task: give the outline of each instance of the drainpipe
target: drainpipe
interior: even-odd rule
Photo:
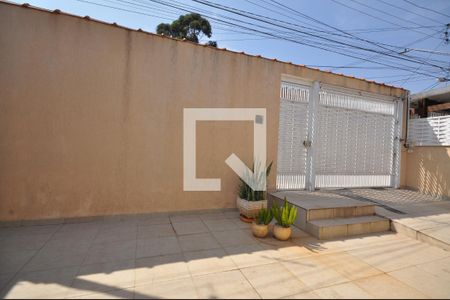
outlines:
[[[406,126],[405,130],[404,141],[403,146],[407,149],[408,149],[409,151],[410,147],[408,140],[409,121],[410,119],[410,112],[411,96],[409,91],[407,91],[406,98],[407,103],[406,122]]]

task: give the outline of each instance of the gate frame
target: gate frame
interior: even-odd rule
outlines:
[[[394,142],[393,161],[392,159],[393,164],[392,168],[391,187],[398,188],[400,187],[400,175],[401,153],[401,141],[403,125],[403,112],[404,108],[403,103],[404,103],[404,99],[397,98],[395,101],[397,103],[395,104],[394,119],[395,123],[394,128]]]
[[[308,137],[306,141],[304,141],[304,145],[307,149],[307,161],[305,179],[305,189],[309,191],[315,191],[315,178],[316,180],[314,157],[314,151],[315,131],[317,123],[316,119],[320,98],[320,91],[321,87],[319,81],[313,81],[312,85],[310,90],[308,118]]]

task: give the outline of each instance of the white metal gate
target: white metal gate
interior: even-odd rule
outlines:
[[[307,159],[307,150],[302,143],[307,140],[308,132],[308,124],[310,87],[286,82],[282,82],[280,97],[280,116],[279,129],[277,187],[279,189],[301,189],[305,188],[306,165]]]
[[[335,187],[398,186],[399,174],[399,144],[402,104],[399,100],[331,86],[320,85],[317,81],[311,86],[282,82],[281,90],[277,189],[293,189]]]

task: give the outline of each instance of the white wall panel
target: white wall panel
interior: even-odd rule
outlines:
[[[408,140],[416,146],[450,146],[450,115],[445,116],[431,117],[419,119],[411,119],[409,123]]]

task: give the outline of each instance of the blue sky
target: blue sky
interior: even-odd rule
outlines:
[[[409,44],[408,48],[423,49],[450,53],[450,45],[444,42],[445,24],[450,23],[450,18],[440,14],[450,15],[450,0],[410,1],[418,5],[433,9],[439,13],[417,7],[403,0],[322,0],[310,1],[278,0],[283,4],[300,12],[337,28],[348,31],[362,39],[403,47]],[[345,69],[332,69],[336,72],[353,75],[404,87],[414,92],[418,92],[436,84],[436,79],[410,73],[404,70],[380,69],[378,65],[282,40],[234,32],[222,24],[213,24],[213,33],[212,40],[217,40],[220,47],[264,56],[306,65],[331,66],[352,66],[357,68]],[[83,16],[88,15],[94,18],[134,28],[141,28],[147,31],[154,32],[157,25],[162,22],[170,22],[182,13],[171,8],[156,6],[153,2],[146,0],[86,0],[95,3],[123,9],[120,10],[75,0],[28,0],[15,2],[22,3],[26,2],[36,6],[51,9],[60,9],[65,12]],[[320,26],[289,11],[278,10],[278,14],[261,7],[272,8],[267,0],[263,2],[256,0],[212,0],[213,2],[266,16],[286,22],[310,26]],[[423,52],[409,52],[425,60],[434,59],[435,64],[450,67],[450,55],[440,55]],[[442,78],[449,75],[430,66],[413,65],[406,61],[389,62],[390,65],[405,64],[422,73],[432,74]],[[187,0],[182,3],[210,11],[215,16],[221,14],[236,18],[240,17]],[[435,87],[443,87],[449,83],[441,83]],[[368,58],[374,55],[368,52],[364,57]],[[400,30],[400,26],[409,28]],[[381,61],[376,57],[371,59]],[[321,69],[331,69],[325,66]],[[395,6],[390,6],[387,2]]]

